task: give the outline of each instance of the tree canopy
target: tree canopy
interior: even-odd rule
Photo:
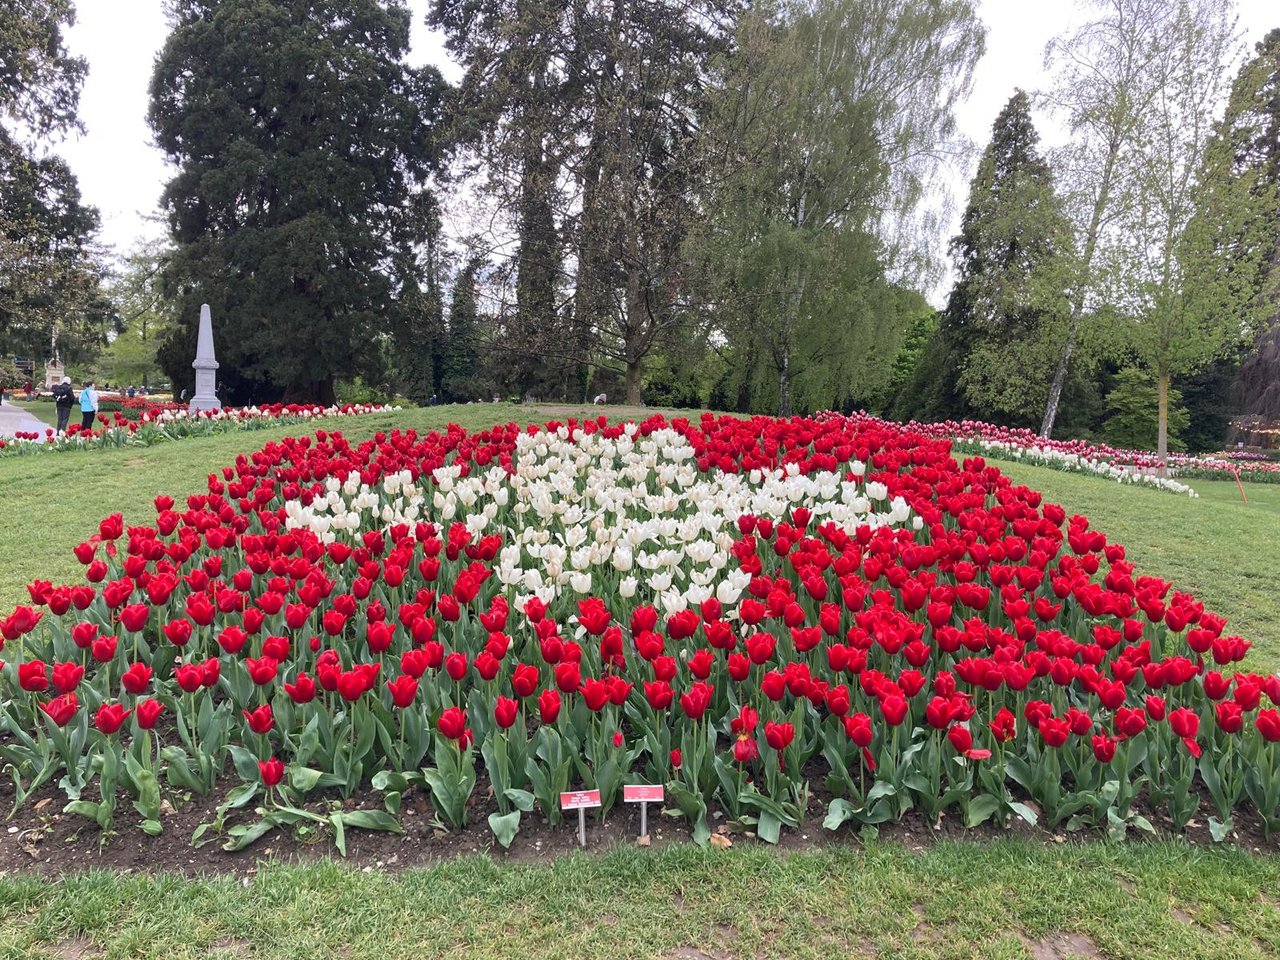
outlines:
[[[403,2],[313,0],[174,0],[169,7],[174,26],[155,65],[148,118],[159,145],[179,169],[161,195],[175,248],[164,275],[180,321],[161,349],[160,359],[176,386],[189,381],[200,303],[210,303],[227,399],[240,400],[272,397],[332,401],[335,377],[380,376],[384,373],[380,344],[390,320],[406,309],[418,309],[414,294],[426,284],[418,249],[434,229],[436,200],[427,182],[443,161],[440,130],[446,89],[437,69],[407,67],[410,15]]]
[[[103,292],[101,258],[93,240],[100,222],[97,210],[84,203],[77,180],[65,161],[49,150],[52,139],[80,128],[77,112],[80,91],[87,68],[84,60],[68,54],[63,31],[75,21],[71,0],[30,0],[0,7],[0,348],[5,354],[47,359],[55,353],[74,360],[89,355],[102,339],[113,312]]]

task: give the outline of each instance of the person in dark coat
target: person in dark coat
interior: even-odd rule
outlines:
[[[59,383],[52,388],[52,393],[55,403],[57,418],[57,433],[61,434],[66,432],[72,408],[76,401],[76,395],[71,386],[71,381],[69,377],[64,376]]]

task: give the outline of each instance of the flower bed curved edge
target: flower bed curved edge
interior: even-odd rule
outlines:
[[[0,622],[18,661],[0,670],[0,751],[20,805],[41,785],[58,782],[70,811],[109,829],[123,810],[147,832],[160,832],[166,790],[221,796],[218,815],[192,838],[239,850],[274,828],[399,830],[405,794],[426,794],[438,827],[463,827],[481,770],[495,798],[488,825],[504,846],[534,808],[556,824],[562,790],[598,788],[606,817],[627,782],[663,783],[669,804],[706,843],[713,812],[771,842],[802,822],[815,775],[830,794],[824,825],[870,827],[919,811],[931,823],[948,814],[970,825],[1024,821],[1117,834],[1156,830],[1145,810],[1158,811],[1177,832],[1208,805],[1214,838],[1226,838],[1243,808],[1270,833],[1280,825],[1280,678],[1240,669],[1250,645],[1193,597],[1134,570],[1122,547],[976,456],[955,462],[948,442],[867,418],[743,419],[706,415],[696,421],[550,423],[542,427],[381,433],[358,446],[329,431],[270,443],[209,478],[208,490],[179,502],[160,496],[152,523],[128,526],[115,514],[75,551],[87,574],[82,585],[31,584],[31,601]],[[368,789],[383,797],[381,809],[350,811],[341,801]]]

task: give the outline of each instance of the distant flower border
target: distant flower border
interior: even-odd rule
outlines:
[[[935,439],[953,439],[957,452],[982,453],[1001,459],[1035,463],[1075,472],[1099,474],[1120,481],[1160,487],[1184,494],[1189,489],[1183,484],[1154,483],[1158,478],[1147,473],[1167,464],[1171,475],[1181,480],[1194,479],[1228,480],[1237,478],[1243,482],[1280,483],[1280,462],[1270,461],[1255,454],[1224,452],[1212,455],[1192,455],[1171,453],[1164,462],[1154,452],[1111,447],[1082,440],[1048,440],[1025,428],[1009,428],[974,420],[949,421],[925,424],[913,421],[905,427]]]
[[[113,416],[98,415],[99,430],[82,431],[77,423],[59,437],[51,426],[42,432],[19,432],[14,438],[0,438],[0,457],[46,453],[141,446],[241,430],[256,430],[329,418],[401,411],[401,406],[366,404],[349,404],[329,406],[298,404],[270,404],[192,413],[184,409],[147,410],[137,419],[130,419],[117,412]]]

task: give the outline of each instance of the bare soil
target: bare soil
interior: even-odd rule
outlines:
[[[207,798],[173,793],[166,798],[173,809],[162,817],[164,832],[158,837],[147,836],[136,826],[140,820],[127,797],[119,796],[113,833],[105,835],[85,817],[62,812],[67,800],[55,786],[37,791],[0,829],[0,875],[27,871],[51,878],[96,867],[136,873],[175,873],[185,875],[253,875],[263,862],[299,862],[339,856],[329,833],[302,837],[275,829],[244,851],[224,852],[219,837],[197,848],[189,842],[198,825],[213,821],[222,793]],[[501,863],[543,863],[579,850],[576,815],[568,813],[560,824],[552,825],[538,812],[526,814],[510,849],[502,849],[487,826],[487,816],[496,809],[482,773],[471,801],[468,827],[460,831],[439,830],[428,794],[415,788],[405,794],[400,817],[404,835],[347,829],[347,861],[358,867],[393,871],[435,864],[461,855],[484,854]],[[1017,820],[1006,830],[989,824],[967,830],[955,811],[950,811],[934,826],[913,811],[899,824],[882,825],[878,835],[919,853],[943,838],[984,842],[1012,836],[1052,845],[1095,836],[1088,831],[1072,834],[1032,827]],[[812,797],[801,828],[783,831],[779,852],[856,847],[859,833],[847,825],[834,833],[821,826],[829,798],[818,791]],[[587,853],[597,853],[622,844],[636,844],[639,833],[639,806],[618,804],[602,824],[596,811],[587,815]],[[692,842],[685,820],[661,815],[655,804],[649,808],[650,850]],[[1260,821],[1240,810],[1232,842],[1248,851],[1280,853],[1280,838],[1263,839]],[[719,815],[713,819],[713,846],[721,848],[762,842]],[[308,805],[321,813],[331,804],[341,803],[345,809],[381,807],[382,795],[369,790],[343,803],[335,795]],[[1206,817],[1195,820],[1183,835],[1192,844],[1212,846]],[[0,810],[9,811],[13,802],[12,786],[0,787]],[[228,824],[254,820],[252,806],[228,817]],[[1151,811],[1144,812],[1166,834],[1170,824]],[[1132,842],[1143,843],[1145,835],[1131,832]]]

